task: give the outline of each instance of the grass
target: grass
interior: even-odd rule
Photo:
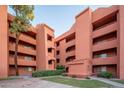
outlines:
[[[65,84],[77,87],[84,88],[109,88],[113,86],[110,85],[96,80],[87,80],[89,79],[83,80],[79,80],[72,78],[58,77],[60,76],[56,77],[58,76],[54,77],[50,77],[42,78],[43,80],[52,81],[53,82]]]
[[[124,84],[124,80],[113,80],[111,81],[117,82],[123,84]]]

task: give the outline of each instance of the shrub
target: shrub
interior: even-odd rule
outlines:
[[[32,76],[35,77],[40,77],[49,76],[60,75],[65,71],[61,70],[47,70],[43,71],[36,71],[32,73]]]
[[[112,73],[105,71],[101,72],[96,76],[100,77],[107,78],[112,78],[113,77]]]
[[[56,69],[59,70],[65,70],[65,67],[61,65],[57,65]]]

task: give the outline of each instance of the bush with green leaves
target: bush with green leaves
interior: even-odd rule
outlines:
[[[105,71],[100,72],[97,76],[99,77],[108,78],[112,78],[113,76],[113,74],[109,72]]]
[[[60,75],[65,71],[63,70],[47,70],[43,71],[36,71],[32,73],[32,76],[35,77],[40,77],[51,76]]]
[[[61,65],[57,65],[56,69],[59,70],[65,70],[65,67]]]

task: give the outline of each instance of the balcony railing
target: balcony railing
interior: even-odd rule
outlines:
[[[17,61],[18,59],[18,65],[21,66],[36,66],[36,61],[33,61],[21,59],[18,58]],[[15,63],[14,64],[14,59],[15,58],[11,57],[9,59],[9,65],[14,65]]]
[[[93,61],[93,65],[108,65],[117,64],[118,60],[117,62],[117,56],[113,56],[113,57],[99,58],[94,58]]]
[[[75,55],[75,50],[71,50],[73,51],[66,52],[65,57],[66,55],[66,57]]]
[[[36,45],[36,40],[33,38],[29,36],[22,34],[21,34],[19,38],[19,40],[23,41],[24,42],[29,43],[35,45]],[[14,35],[10,33],[9,32],[9,36],[15,38],[15,35]]]
[[[100,28],[93,31],[92,35],[93,33],[92,37],[93,35],[93,39],[94,38],[104,35],[108,34],[109,33],[113,32],[117,30],[117,22],[113,22],[109,24],[108,24],[105,26]]]
[[[118,44],[117,39],[112,39],[114,40],[107,41],[107,40],[103,42],[103,41],[96,44],[94,44],[92,49],[94,50],[92,51],[98,51],[108,49],[117,47]]]
[[[36,57],[36,50],[28,48],[26,48],[22,46],[18,46],[18,52],[31,55],[35,55]],[[14,51],[15,51],[15,44],[11,44],[10,42],[9,46],[9,50]]]
[[[65,48],[75,45],[75,39],[72,40],[66,43]]]

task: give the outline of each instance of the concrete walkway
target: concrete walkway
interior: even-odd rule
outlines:
[[[72,86],[66,85],[52,82],[43,80],[40,79],[42,78],[26,78],[28,79],[24,78],[26,79],[21,79],[7,80],[0,80],[0,88],[75,88]]]
[[[117,88],[124,88],[124,84],[122,84],[112,81],[108,79],[95,77],[90,77],[91,79],[100,81],[111,85]]]

